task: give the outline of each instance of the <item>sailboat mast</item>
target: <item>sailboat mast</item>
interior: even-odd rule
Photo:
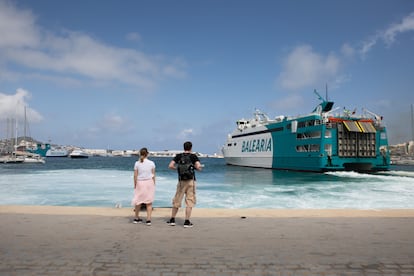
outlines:
[[[25,148],[26,150],[27,144],[27,135],[26,131],[27,121],[26,107],[26,105],[24,108],[24,134]]]
[[[413,104],[411,104],[411,119],[412,131],[412,135],[411,139],[413,139],[410,141],[414,141],[414,115]]]
[[[13,150],[14,154],[16,154],[18,142],[18,137],[17,139],[18,131],[18,123],[17,119],[14,119],[15,130],[15,134],[13,135],[15,135],[14,139],[15,137],[15,142],[13,146]]]
[[[10,152],[12,152],[13,144],[14,143],[13,136],[13,124],[12,119],[8,118],[7,119],[7,142],[8,140],[7,146],[7,150]]]

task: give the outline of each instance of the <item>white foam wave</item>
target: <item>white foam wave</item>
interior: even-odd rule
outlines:
[[[285,178],[275,180],[270,177],[263,179],[258,177],[250,180],[240,177],[240,181],[233,178],[227,179],[220,175],[209,178],[204,175],[200,175],[197,192],[198,207],[205,208],[311,208],[315,209],[334,208],[378,209],[387,208],[414,208],[414,178],[398,173],[386,174],[362,174],[354,172],[335,172],[310,178],[297,174],[289,175]],[[119,203],[124,207],[129,206],[133,195],[133,171],[93,169],[75,169],[71,170],[35,171],[31,173],[15,174],[2,174],[0,178],[0,204],[43,205],[98,206],[112,207]],[[166,207],[171,206],[171,200],[175,192],[177,181],[176,174],[168,172],[157,173],[156,192],[154,207]]]
[[[359,178],[364,176],[367,174],[364,174],[352,171],[328,171],[330,172],[325,172],[326,175],[331,175],[339,177]]]
[[[43,205],[65,205],[86,206],[90,205],[103,206],[113,206],[118,203],[124,206],[129,206],[133,195],[133,173],[129,171],[111,170],[93,170],[78,169],[74,170],[62,170],[37,172],[32,174],[13,174],[3,175],[0,179],[0,191],[1,197],[0,204]],[[172,197],[170,191],[174,191],[176,181],[167,177],[157,177],[158,181],[156,189],[157,195],[157,200],[160,205],[169,205]]]
[[[389,172],[385,172],[374,174],[361,173],[350,171],[343,171],[339,172],[327,172],[324,174],[329,175],[330,175],[338,177],[349,178],[362,179],[366,179],[388,181],[398,181],[414,183],[414,174],[413,172],[395,171]]]
[[[379,174],[389,175],[400,176],[410,177],[414,178],[414,172],[408,171],[386,171],[384,172],[379,172]]]

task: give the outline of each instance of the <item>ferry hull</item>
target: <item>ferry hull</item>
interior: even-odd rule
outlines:
[[[26,151],[31,153],[40,155],[42,157],[46,157],[46,153],[50,150],[51,147],[50,144],[40,144],[40,143],[36,145],[36,147],[28,149],[26,149]]]
[[[227,164],[240,166],[251,167],[272,168],[273,164],[273,142],[271,133],[266,133],[251,135],[247,133],[247,134],[234,135],[228,139],[227,144],[223,149],[223,154]],[[265,126],[257,129],[258,132],[267,132]]]
[[[377,159],[369,160],[363,160],[363,161],[355,159],[338,160],[331,165],[328,164],[327,158],[315,157],[279,157],[271,158],[263,156],[249,157],[231,157],[224,155],[224,158],[227,165],[233,165],[235,166],[250,167],[284,170],[318,172],[337,171],[350,171],[365,172],[384,171],[389,170],[389,164],[378,164]]]
[[[67,150],[51,149],[49,149],[46,153],[46,157],[68,157],[69,154]]]
[[[231,165],[247,167],[271,168],[272,168],[272,158],[270,157],[246,157],[248,158],[240,157],[225,157],[225,160],[226,164]]]

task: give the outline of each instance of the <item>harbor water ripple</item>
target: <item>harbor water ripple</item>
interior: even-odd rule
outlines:
[[[390,171],[371,174],[365,174],[353,172],[339,172],[317,173],[280,171],[275,170],[226,166],[223,159],[211,158],[200,158],[205,167],[202,172],[197,172],[197,208],[227,208],[232,209],[243,208],[293,209],[414,209],[414,166],[392,166]],[[133,194],[133,167],[137,157],[91,157],[87,159],[48,158],[46,164],[0,164],[0,205],[41,205],[64,206],[129,207]],[[154,207],[170,207],[177,182],[176,172],[168,169],[169,158],[154,158],[149,158],[156,163],[157,180]]]

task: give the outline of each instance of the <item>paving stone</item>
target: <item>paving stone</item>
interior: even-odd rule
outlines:
[[[414,241],[411,234],[414,224],[414,218],[273,218],[249,218],[249,224],[230,218],[197,218],[197,226],[191,229],[173,228],[160,223],[163,218],[154,218],[154,227],[139,229],[141,233],[133,232],[131,226],[124,217],[77,216],[31,215],[24,215],[0,213],[2,224],[0,228],[0,275],[129,275],[134,276],[207,275],[218,276],[249,275],[268,276],[277,275],[347,276],[362,275],[414,275]],[[30,228],[16,227],[23,218]],[[372,235],[371,229],[381,229],[381,234]],[[71,220],[70,229],[64,222]],[[397,242],[402,240],[406,243]]]

